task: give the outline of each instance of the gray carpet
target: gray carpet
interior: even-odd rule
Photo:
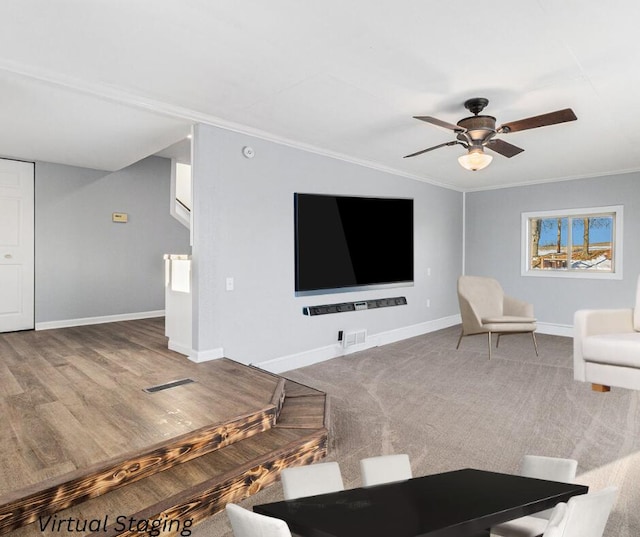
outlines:
[[[459,327],[455,327],[288,372],[285,376],[327,392],[331,406],[331,438],[328,459],[339,461],[346,488],[360,486],[359,461],[362,457],[405,452],[411,456],[414,475],[423,475],[466,467],[517,473],[522,455],[531,454],[576,458],[579,462],[577,482],[588,485],[594,491],[610,484],[620,487],[619,495],[604,534],[608,537],[640,537],[640,392],[615,388],[609,393],[591,392],[590,385],[572,380],[572,339],[553,336],[538,335],[540,356],[536,358],[530,335],[503,336],[490,362],[487,358],[486,339],[481,336],[463,338],[460,350],[455,350]],[[195,527],[193,536],[232,537],[224,512]],[[241,503],[245,507],[282,499],[282,486],[278,483]]]

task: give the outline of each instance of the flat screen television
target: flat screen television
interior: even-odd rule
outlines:
[[[300,193],[294,193],[295,233],[295,296],[301,296],[414,285],[414,241],[413,200],[404,198],[379,198]]]

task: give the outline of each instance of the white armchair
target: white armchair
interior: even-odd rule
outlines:
[[[634,309],[595,309],[577,311],[574,316],[574,337],[573,344],[574,376],[575,380],[592,383],[593,391],[609,391],[611,386],[633,389],[640,389],[640,276],[636,292],[636,303]]]
[[[536,320],[533,315],[533,305],[515,298],[505,295],[502,288],[497,280],[490,278],[474,276],[459,276],[457,289],[462,323],[462,330],[456,348],[457,350],[464,335],[488,334],[489,359],[491,359],[492,342],[491,337],[494,332],[498,337],[496,344],[498,347],[500,334],[531,333],[536,354],[538,355],[537,343],[535,338]]]

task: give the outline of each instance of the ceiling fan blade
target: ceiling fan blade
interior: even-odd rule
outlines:
[[[452,141],[440,144],[420,151],[405,156],[402,158],[408,158],[420,155],[421,154],[437,149],[441,147],[448,146],[457,145],[461,143],[461,142],[457,141]]]
[[[508,158],[510,158],[524,151],[525,150],[514,145],[504,141],[500,139],[491,139],[486,145],[486,147]]]
[[[562,123],[576,120],[577,118],[574,112],[569,108],[520,120],[504,124],[498,129],[498,132],[508,133],[525,130]]]
[[[412,116],[416,119],[423,121],[451,130],[455,132],[466,132],[466,129],[457,125],[452,124],[436,118],[429,116]]]

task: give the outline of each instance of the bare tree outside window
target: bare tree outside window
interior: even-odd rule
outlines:
[[[581,213],[576,209],[563,214],[560,210],[537,214],[528,212],[526,221],[528,249],[527,270],[531,272],[596,273],[616,273],[616,228],[617,212],[589,212]]]

